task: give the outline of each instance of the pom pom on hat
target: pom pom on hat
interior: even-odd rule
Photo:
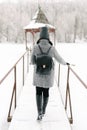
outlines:
[[[40,31],[40,39],[49,39],[49,37],[48,28],[46,27],[42,27]]]

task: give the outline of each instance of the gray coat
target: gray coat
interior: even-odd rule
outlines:
[[[37,44],[36,44],[33,49],[32,51],[31,58],[31,62],[34,66],[33,82],[33,85],[36,86],[45,88],[49,88],[53,86],[54,80],[54,66],[52,69],[50,74],[48,75],[41,75],[36,73],[36,65],[34,63],[34,56],[38,54],[39,53],[41,53]],[[58,53],[54,46],[52,46],[49,52],[49,55],[53,58],[54,58],[61,64],[66,65],[66,63],[61,57]],[[43,52],[47,52],[47,51],[51,45],[47,42],[49,41],[45,39],[42,39],[39,44],[43,51]]]

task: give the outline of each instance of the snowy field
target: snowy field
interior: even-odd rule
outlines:
[[[87,116],[87,91],[81,83],[75,77],[71,72],[70,75],[70,87],[72,104],[73,118],[74,121],[72,127],[73,130],[87,130],[87,122],[86,124]],[[61,44],[56,45],[56,47],[59,53],[65,60],[66,61],[70,63],[75,65],[76,66],[71,66],[80,77],[85,83],[86,85],[87,83],[87,70],[86,72],[87,63],[86,59],[87,53],[87,45],[86,43],[74,44],[65,44],[61,43]],[[5,44],[0,44],[0,81],[2,78],[8,71],[16,62],[21,56],[25,51],[25,46],[23,45],[11,44],[7,44],[3,43]],[[6,122],[7,115],[9,107],[9,99],[12,88],[8,87],[10,86],[6,84],[7,85],[0,85],[0,130],[8,130],[9,123]],[[65,96],[64,93],[65,93],[63,90],[61,86],[64,86],[66,82],[62,76],[62,74],[64,78],[64,75],[66,68],[65,66],[61,66],[61,70],[60,89],[63,96],[63,101]],[[7,82],[13,82],[8,79],[7,78]]]

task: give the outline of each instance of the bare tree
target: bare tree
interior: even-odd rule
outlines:
[[[45,3],[41,2],[40,5],[42,9],[47,17],[50,23],[54,25],[56,29],[56,38],[58,41],[59,42],[75,42],[77,37],[81,39],[83,38],[87,39],[87,5],[83,3],[83,5],[80,5],[80,3],[72,2],[59,2]],[[23,43],[25,38],[24,37],[24,32],[23,27],[27,25],[31,20],[35,13],[38,8],[38,3],[34,2],[33,3],[29,0],[30,1],[26,0],[26,2],[22,2],[24,1],[22,0],[17,4],[10,3],[6,3],[0,4],[0,42],[3,41],[7,41],[11,42],[13,41],[19,43]]]

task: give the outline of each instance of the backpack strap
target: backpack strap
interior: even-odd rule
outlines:
[[[47,52],[47,54],[48,54],[51,48],[51,46],[50,46]]]
[[[39,44],[38,45],[38,46],[42,54],[43,54],[43,52]]]
[[[38,46],[42,54],[44,54],[44,51],[43,53],[42,49],[38,43]],[[46,53],[47,54],[48,54],[51,48],[51,46],[50,46]]]

